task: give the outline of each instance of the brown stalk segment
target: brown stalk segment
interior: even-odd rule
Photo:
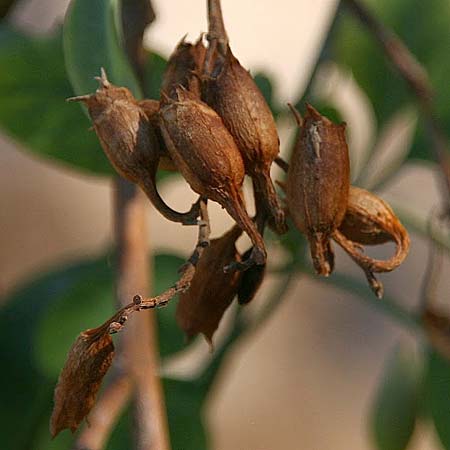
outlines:
[[[157,191],[155,179],[160,157],[160,149],[155,131],[147,115],[128,89],[112,85],[107,79],[106,74],[102,70],[102,76],[99,80],[100,87],[95,94],[76,97],[68,100],[75,101],[81,101],[87,105],[94,127],[104,151],[114,168],[125,178],[140,185],[156,209],[169,220],[191,225],[196,223],[199,212],[198,202],[192,206],[191,210],[185,213],[180,213],[167,206]]]
[[[328,276],[333,269],[334,261],[332,248],[329,241],[334,231],[341,223],[344,217],[347,206],[349,186],[349,162],[348,149],[345,137],[345,124],[337,125],[322,115],[311,106],[307,104],[307,112],[302,122],[298,122],[300,130],[296,144],[289,165],[286,186],[286,196],[289,212],[297,228],[306,235],[310,243],[311,254],[315,269],[318,274]]]
[[[222,205],[244,231],[248,234],[254,245],[255,250],[252,254],[252,263],[263,264],[266,258],[265,246],[262,238],[246,211],[243,199],[240,192],[244,176],[244,164],[240,153],[232,137],[215,111],[204,103],[196,99],[194,95],[182,89],[177,89],[178,99],[174,100],[166,98],[161,106],[161,130],[168,150],[173,162],[194,191]]]

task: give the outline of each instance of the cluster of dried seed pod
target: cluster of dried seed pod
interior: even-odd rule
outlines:
[[[160,99],[136,100],[127,88],[112,86],[103,70],[99,88],[94,94],[72,98],[86,104],[96,132],[104,150],[113,165],[122,176],[140,185],[156,208],[168,219],[187,225],[198,222],[200,199],[209,199],[219,203],[236,222],[236,226],[222,237],[213,241],[200,262],[190,290],[181,296],[177,317],[182,328],[190,335],[201,332],[210,340],[225,310],[236,295],[240,304],[246,304],[253,298],[264,277],[267,255],[263,237],[266,224],[280,234],[287,231],[285,212],[275,190],[270,174],[272,164],[279,156],[279,141],[275,121],[263,96],[248,71],[244,69],[232,53],[225,29],[219,0],[208,0],[208,30],[206,47],[202,36],[193,44],[181,40],[170,57],[162,81]],[[334,254],[330,240],[336,240],[364,271],[372,288],[378,296],[382,296],[382,287],[373,273],[393,270],[402,262],[408,251],[409,236],[387,204],[373,194],[350,186],[349,158],[345,135],[345,123],[337,126],[308,104],[304,119],[294,110],[299,129],[298,138],[290,163],[285,187],[287,210],[297,228],[308,237],[314,268],[318,274],[328,276],[334,269]],[[178,171],[200,198],[185,214],[168,207],[157,192],[155,178],[159,168]],[[393,257],[385,261],[373,260],[361,252],[362,246],[384,243],[394,241],[398,249]],[[247,213],[242,188],[245,174],[252,178],[256,213],[253,219]],[[241,255],[236,251],[235,243],[243,230],[250,238],[253,246]]]
[[[303,120],[297,111],[293,110],[300,130],[287,172],[286,199],[289,211],[297,228],[306,235],[310,244],[311,255],[315,269],[318,274],[327,276],[332,272],[334,265],[334,255],[330,240],[337,242],[363,270],[372,289],[379,299],[383,294],[383,286],[373,273],[392,271],[402,263],[408,252],[410,243],[408,234],[390,207],[377,196],[363,189],[350,186],[349,158],[345,135],[345,124],[335,125],[311,106],[307,104],[307,111]],[[362,246],[381,244],[392,240],[396,245],[395,255],[386,260],[377,260],[362,253]]]

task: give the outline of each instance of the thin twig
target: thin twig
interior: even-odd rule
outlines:
[[[102,393],[89,415],[89,425],[84,427],[78,436],[73,446],[73,450],[82,450],[86,449],[93,450],[100,450],[104,448],[108,438],[119,416],[130,397],[131,391],[131,384],[128,376],[122,374],[113,378]]]
[[[154,312],[137,316],[122,336],[118,346],[117,355],[125,371],[129,376],[133,386],[133,405],[135,448],[139,450],[170,450],[166,412],[159,375],[159,355]],[[115,182],[115,231],[118,255],[116,295],[118,304],[124,308],[136,290],[148,291],[150,273],[145,212],[146,200],[140,188],[118,177]]]
[[[444,179],[447,201],[447,214],[450,214],[450,153],[448,139],[434,113],[433,100],[434,95],[428,75],[424,67],[419,63],[406,46],[396,34],[382,23],[358,0],[344,0],[350,9],[355,15],[367,28],[382,47],[386,55],[402,77],[408,84],[418,100],[425,123],[425,129],[431,144],[432,154],[440,166]]]

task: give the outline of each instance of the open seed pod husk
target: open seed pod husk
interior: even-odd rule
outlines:
[[[180,295],[176,316],[177,321],[180,327],[190,339],[201,332],[210,344],[214,333],[218,327],[221,319],[226,310],[230,305],[237,292],[242,273],[235,271],[227,273],[223,273],[223,267],[241,259],[236,247],[235,243],[243,231],[239,227],[235,226],[220,238],[211,240],[210,246],[206,248],[198,263],[196,271],[188,290]]]
[[[232,137],[215,111],[204,103],[196,99],[193,94],[178,87],[176,100],[165,97],[162,101],[160,112],[160,124],[163,137],[172,160],[193,190],[201,195],[221,204],[235,221],[249,236],[254,246],[249,263],[264,264],[266,259],[266,252],[264,242],[255,225],[247,213],[241,191],[244,174],[244,164],[240,153]]]
[[[201,95],[200,75],[204,61],[206,49],[203,44],[201,36],[195,44],[187,43],[183,37],[172,54],[169,59],[164,73],[161,88],[161,92],[169,98],[176,99],[177,97],[176,89],[181,86],[196,96],[199,100]]]
[[[310,250],[314,267],[318,274],[328,276],[334,268],[334,255],[330,242],[331,236],[343,220],[347,207],[349,187],[349,160],[348,149],[345,136],[345,124],[336,125],[317,111],[307,103],[307,111],[303,121],[298,117],[297,122],[300,128],[288,169],[286,185],[286,200],[290,214],[296,227],[307,236],[310,246]]]
[[[98,79],[101,85],[94,94],[71,98],[70,101],[81,101],[86,104],[96,133],[104,151],[114,168],[125,178],[140,185],[154,206],[167,218],[172,221],[188,224],[195,224],[199,213],[198,203],[194,205],[188,213],[179,213],[167,206],[161,198],[156,188],[155,176],[157,171],[160,157],[160,150],[158,140],[153,127],[145,112],[127,88],[115,86],[108,81],[106,74],[102,69],[102,76]]]
[[[389,272],[398,267],[404,260],[408,254],[410,243],[409,235],[389,205],[377,196],[361,188],[351,187],[346,214],[338,230],[333,234],[333,238],[352,258],[364,271],[373,290],[378,297],[382,297],[383,293],[382,284],[375,278],[374,273]],[[384,243],[392,240],[396,245],[396,250],[393,256],[386,260],[378,260],[361,253],[361,245],[375,245]]]

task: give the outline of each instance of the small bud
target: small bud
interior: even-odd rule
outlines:
[[[199,213],[198,204],[194,205],[188,213],[178,213],[165,204],[157,192],[155,179],[160,157],[160,150],[157,137],[151,122],[143,109],[127,88],[114,86],[107,79],[106,74],[102,69],[102,75],[99,79],[100,87],[94,94],[75,97],[68,100],[75,101],[81,101],[86,104],[95,129],[103,149],[111,163],[119,173],[125,178],[140,185],[155,207],[169,220],[189,224],[195,223]]]
[[[249,236],[254,246],[251,260],[257,264],[264,264],[266,257],[264,241],[246,211],[241,190],[244,174],[244,164],[240,153],[232,137],[215,111],[204,103],[196,99],[193,94],[178,88],[176,100],[166,98],[161,106],[160,114],[161,120],[161,131],[169,153],[174,163],[195,192],[221,204],[235,221]]]
[[[194,276],[187,292],[181,294],[177,308],[176,317],[179,325],[189,338],[193,337],[202,332],[210,344],[212,337],[218,326],[223,315],[235,296],[238,289],[240,276],[247,274],[237,272],[223,273],[223,267],[241,259],[234,244],[243,231],[236,226],[220,238],[211,240],[210,246],[206,248],[199,262]]]
[[[330,243],[330,238],[335,229],[340,225],[344,217],[347,205],[349,186],[349,162],[348,149],[345,137],[345,124],[337,125],[333,123],[314,109],[311,105],[307,104],[307,112],[303,121],[298,118],[299,131],[298,138],[291,159],[287,176],[286,189],[286,198],[289,212],[297,228],[306,235],[309,241],[313,264],[317,273],[327,276],[332,272],[334,265],[334,256]]]
[[[333,234],[333,238],[352,258],[364,271],[372,289],[380,299],[383,294],[383,286],[375,277],[374,273],[393,271],[403,262],[409,251],[410,241],[407,231],[400,222],[388,204],[375,195],[363,189],[351,186],[346,214],[338,230]],[[392,240],[396,245],[395,255],[386,260],[378,260],[361,253],[361,246],[381,244]]]

